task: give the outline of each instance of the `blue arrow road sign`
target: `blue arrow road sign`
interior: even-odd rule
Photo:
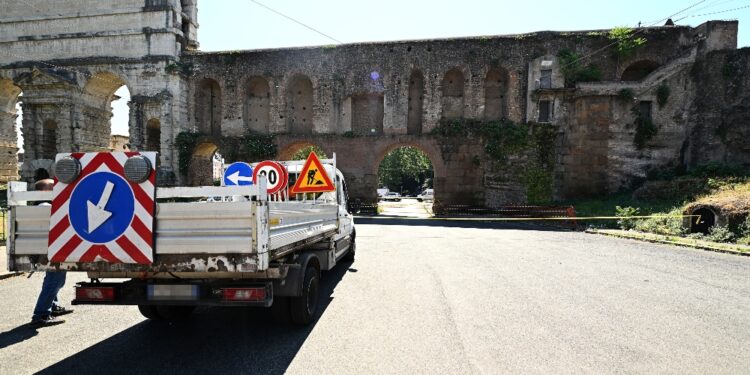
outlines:
[[[243,162],[236,162],[229,165],[225,170],[223,178],[223,182],[225,186],[240,185],[253,185],[253,171],[252,167],[248,164]]]
[[[83,178],[74,189],[71,195],[69,213],[71,225],[79,236],[89,242],[102,244],[110,242],[120,237],[128,228],[133,219],[135,199],[133,191],[127,182],[120,176],[114,173],[101,171],[91,174]]]

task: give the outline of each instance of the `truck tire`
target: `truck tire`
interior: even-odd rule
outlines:
[[[344,257],[344,260],[350,262],[354,262],[355,258],[356,248],[356,236],[352,233],[352,238],[349,249]]]
[[[156,306],[152,305],[138,305],[139,312],[145,317],[148,319],[154,320],[158,320],[162,319],[160,315],[158,313],[156,309]]]
[[[293,297],[289,299],[290,313],[291,322],[298,325],[306,325],[312,322],[317,312],[319,297],[319,271],[313,266],[309,264],[306,270],[302,287],[302,295],[298,297]]]
[[[195,310],[196,306],[184,305],[160,305],[155,307],[157,313],[161,319],[170,320],[174,321],[187,319],[192,313]]]

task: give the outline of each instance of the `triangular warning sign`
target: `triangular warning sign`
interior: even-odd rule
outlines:
[[[326,192],[335,191],[335,188],[332,182],[315,153],[311,152],[304,165],[295,183],[290,192],[294,194],[320,192]]]

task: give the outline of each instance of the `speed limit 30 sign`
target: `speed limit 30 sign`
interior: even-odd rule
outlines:
[[[267,190],[268,194],[276,194],[287,186],[288,182],[288,174],[285,168],[280,163],[273,161],[263,161],[255,166],[253,173],[253,183],[258,185],[258,180],[260,176],[265,176],[267,183]]]

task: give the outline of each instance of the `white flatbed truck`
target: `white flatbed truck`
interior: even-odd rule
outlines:
[[[27,191],[26,182],[11,182],[8,189],[7,250],[9,271],[48,271],[86,272],[91,281],[77,284],[74,304],[138,305],[141,313],[149,319],[183,319],[198,305],[225,306],[273,306],[295,324],[307,324],[313,320],[317,310],[321,271],[331,270],[342,259],[353,261],[356,245],[356,234],[352,215],[348,212],[346,184],[343,175],[335,168],[335,159],[321,160],[335,184],[335,192],[297,196],[300,200],[279,199],[267,194],[265,177],[251,186],[155,187],[155,207],[153,219],[153,261],[149,264],[129,264],[98,258],[94,261],[64,262],[50,262],[48,256],[51,213],[51,205],[29,205],[35,202],[50,202],[53,198],[52,191]],[[291,172],[298,172],[303,161],[280,162]],[[222,202],[208,202],[207,197],[226,197]]]

